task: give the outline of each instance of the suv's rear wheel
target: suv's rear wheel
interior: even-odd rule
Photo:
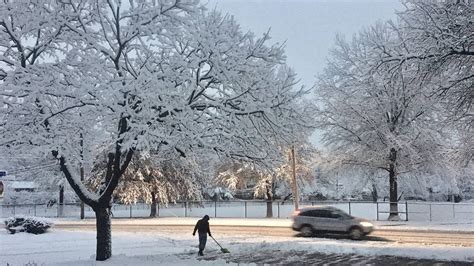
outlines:
[[[360,228],[356,227],[350,229],[349,234],[350,238],[354,240],[360,240],[362,238],[363,234],[362,230]]]
[[[308,225],[303,225],[300,229],[300,231],[302,235],[302,236],[307,237],[312,236],[314,232],[312,227]]]

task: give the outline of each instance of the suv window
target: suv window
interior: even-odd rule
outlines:
[[[328,210],[320,210],[320,214],[319,217],[326,218],[331,218],[331,212]]]
[[[338,218],[342,215],[340,213],[331,211],[332,210],[319,209],[315,209],[317,210],[308,210],[300,213],[300,216],[311,217],[330,218]]]
[[[304,211],[299,214],[299,216],[305,216],[309,217],[314,215],[312,215],[312,210],[306,210],[308,211]]]
[[[333,210],[332,213],[333,218],[337,218],[350,219],[352,218],[352,216],[342,211],[338,210]]]
[[[313,217],[322,217],[322,215],[321,210],[308,210],[303,212],[302,213],[301,211],[300,216]]]
[[[330,214],[330,218],[338,219],[343,216],[338,212],[336,211],[331,211]]]
[[[330,212],[327,210],[322,210],[319,209],[315,210],[310,210],[306,211],[300,215],[303,215],[301,216],[318,217],[326,218],[330,217]]]

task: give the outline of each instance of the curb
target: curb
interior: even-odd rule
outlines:
[[[428,232],[450,234],[474,234],[474,231],[458,230],[432,229],[424,229],[422,230],[414,228],[397,228],[397,226],[404,226],[402,225],[389,225],[385,226],[376,226],[374,231],[398,231],[419,233]],[[117,224],[112,223],[112,226],[139,227],[144,226],[167,227],[193,227],[193,224],[165,224],[143,223],[138,224],[116,223]],[[213,227],[244,227],[275,228],[286,228],[291,229],[291,226],[271,225],[253,225],[231,224],[214,224]],[[58,228],[79,227],[96,227],[95,223],[55,223],[54,227]]]

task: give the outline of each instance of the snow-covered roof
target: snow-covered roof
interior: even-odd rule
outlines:
[[[3,176],[0,176],[0,181],[14,181],[16,177],[13,175],[7,175]]]
[[[33,189],[37,188],[35,182],[29,181],[14,181],[10,183],[10,187],[14,189]]]

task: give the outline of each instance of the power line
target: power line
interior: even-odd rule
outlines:
[[[58,165],[56,164],[51,164],[49,165],[39,165],[31,167],[21,169],[17,170],[9,171],[9,174],[16,174],[31,171],[36,171],[45,169],[50,168]]]

